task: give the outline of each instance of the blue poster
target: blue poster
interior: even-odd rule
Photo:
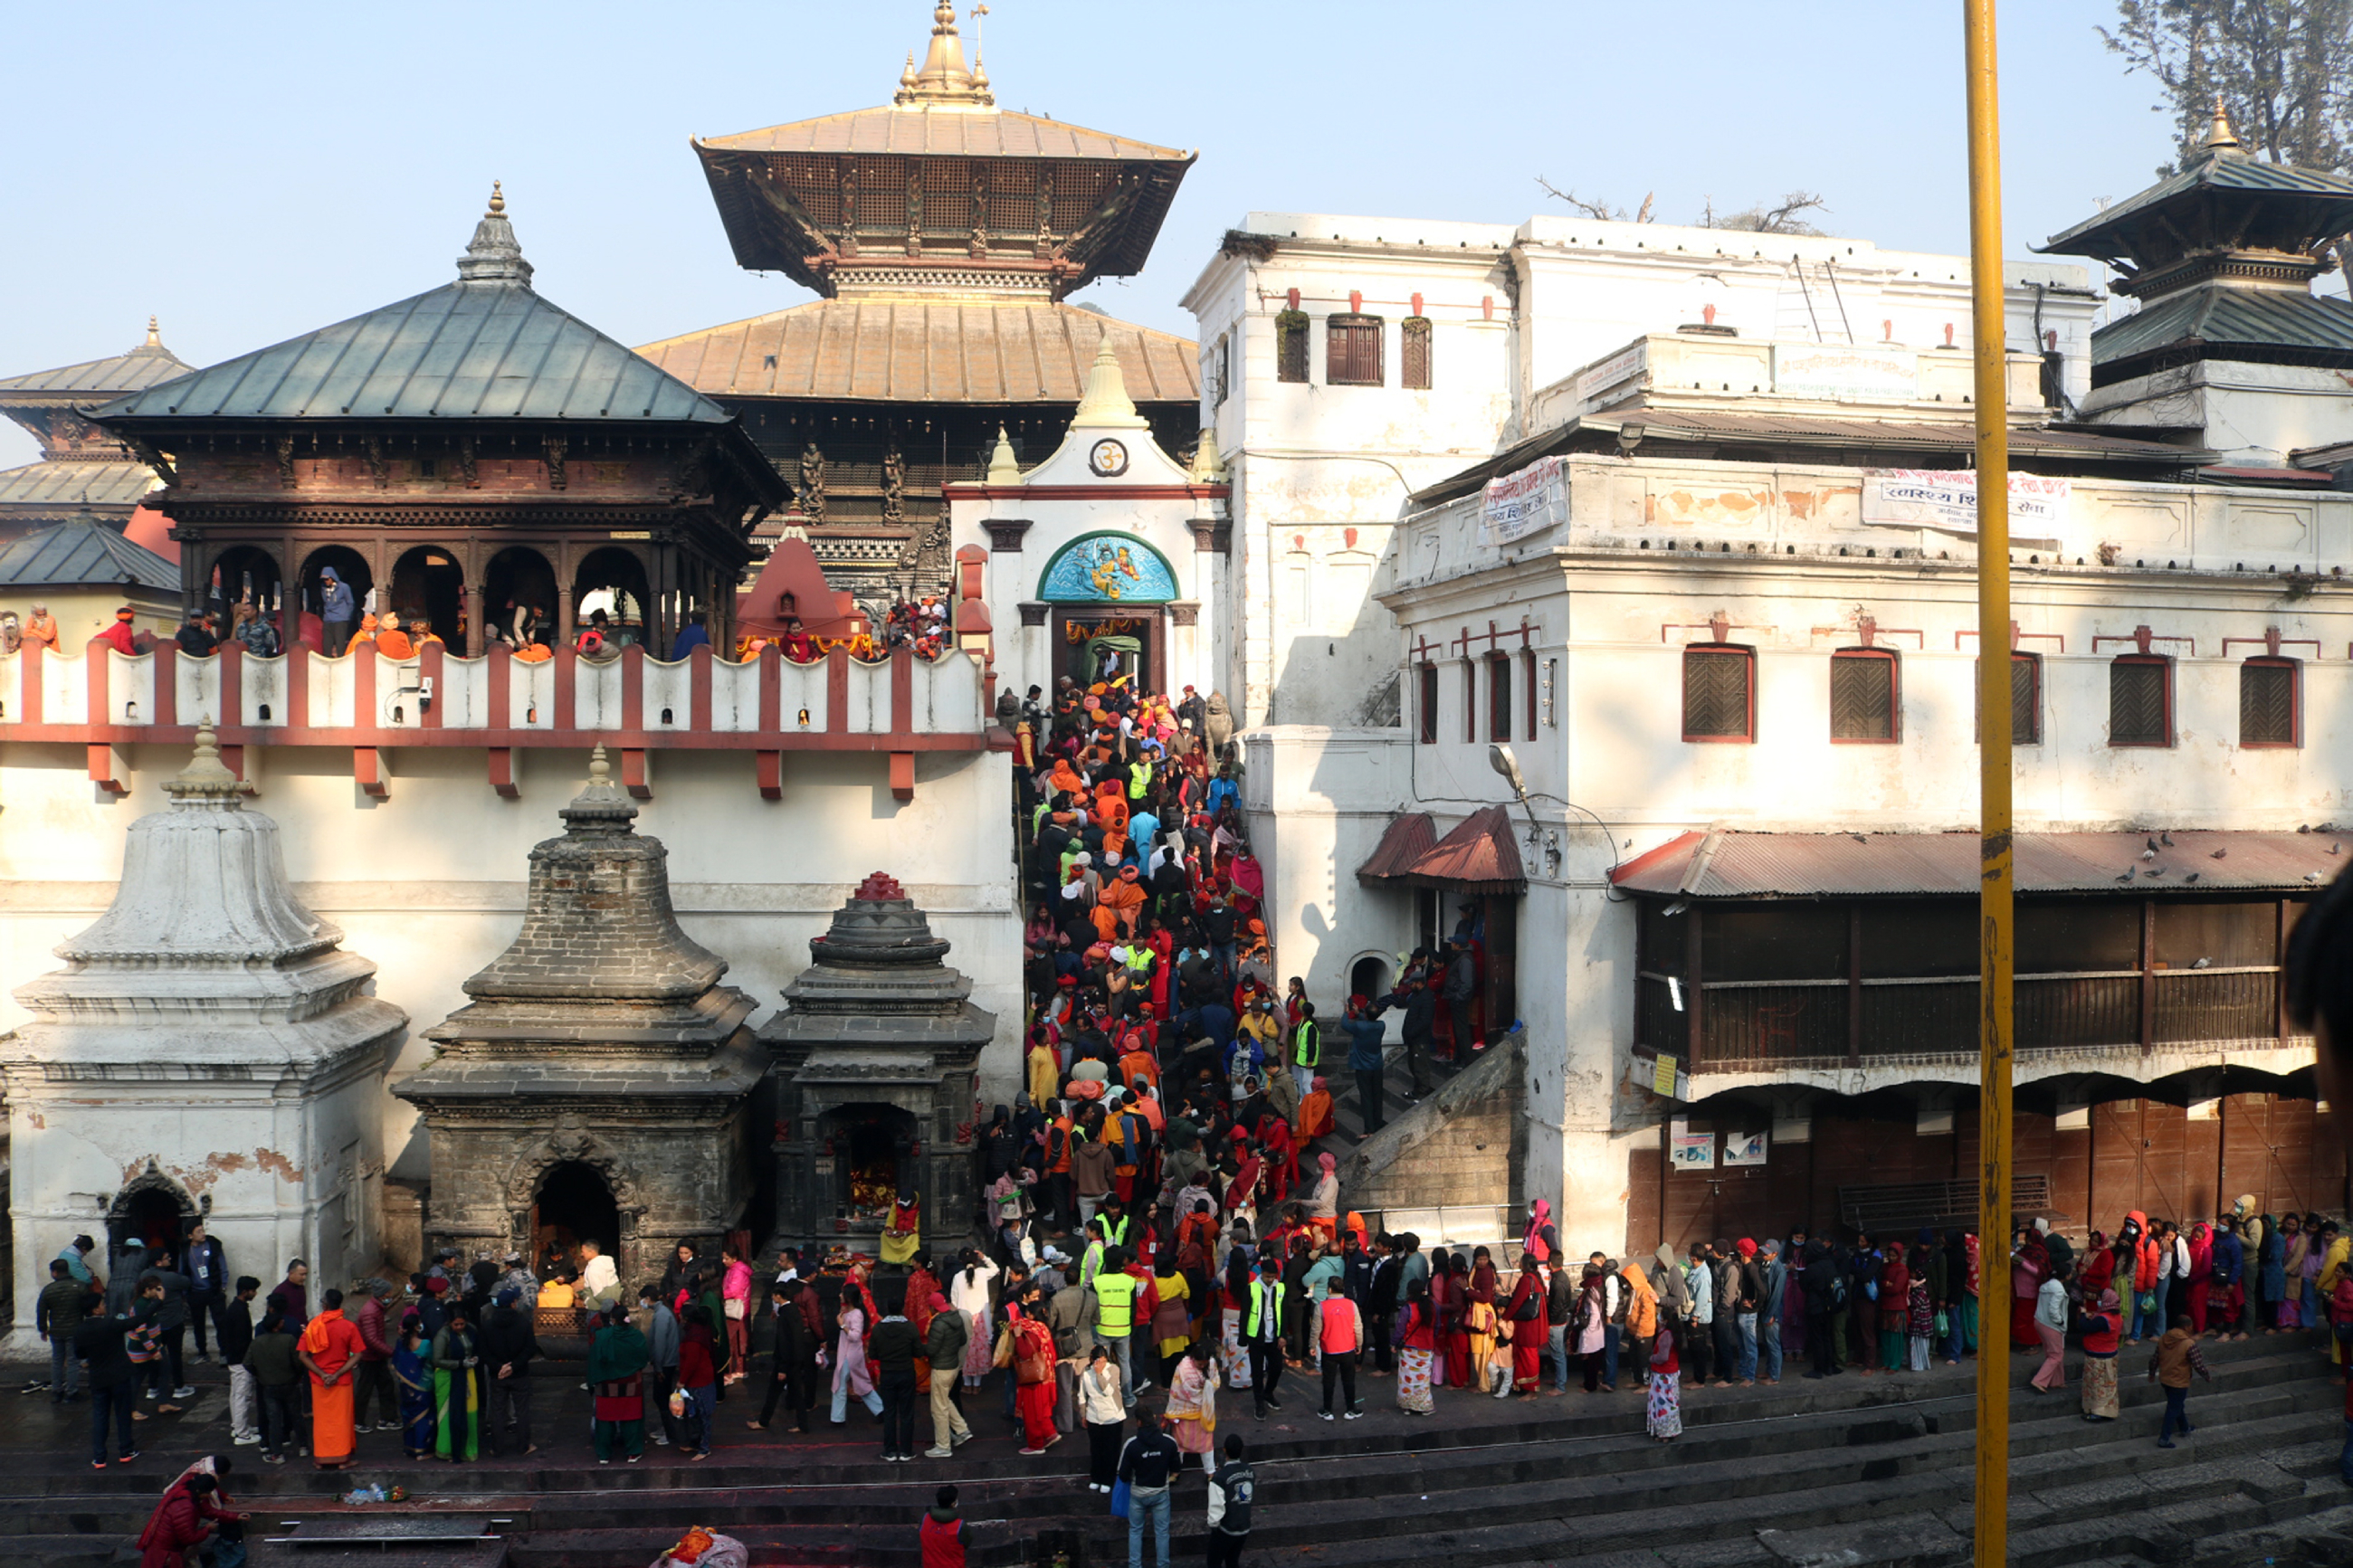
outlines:
[[[1046,567],[1038,597],[1051,603],[1160,603],[1178,597],[1173,573],[1165,559],[1142,541],[1124,533],[1100,533],[1081,538],[1064,548]]]

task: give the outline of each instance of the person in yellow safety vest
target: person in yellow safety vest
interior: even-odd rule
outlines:
[[[1106,1196],[1095,1221],[1103,1227],[1103,1236],[1105,1242],[1113,1247],[1123,1247],[1126,1245],[1131,1218],[1124,1211],[1124,1203],[1115,1194]]]
[[[1293,1034],[1292,1045],[1292,1074],[1302,1101],[1313,1090],[1314,1079],[1320,1069],[1321,1050],[1320,1029],[1314,1016],[1315,1010],[1313,1002],[1299,1003],[1300,1021]]]
[[[1095,1275],[1092,1287],[1096,1297],[1095,1340],[1110,1348],[1121,1365],[1123,1401],[1132,1403],[1134,1381],[1131,1339],[1134,1325],[1135,1299],[1143,1282],[1123,1271],[1127,1258],[1123,1249],[1113,1247],[1106,1252],[1102,1270]]]
[[[1106,1248],[1102,1219],[1098,1217],[1089,1219],[1084,1228],[1087,1240],[1082,1258],[1080,1283],[1082,1288],[1090,1288],[1103,1266]]]
[[[1153,764],[1147,760],[1140,759],[1128,766],[1128,797],[1131,801],[1143,799],[1149,789],[1155,773]]]
[[[1250,1299],[1242,1327],[1250,1363],[1256,1417],[1262,1420],[1270,1408],[1280,1411],[1282,1407],[1274,1394],[1283,1369],[1283,1313],[1285,1288],[1281,1275],[1282,1260],[1271,1248],[1258,1259],[1259,1274],[1251,1282]]]

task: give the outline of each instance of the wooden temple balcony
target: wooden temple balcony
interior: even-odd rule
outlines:
[[[742,663],[718,658],[705,646],[677,663],[654,659],[637,645],[599,659],[558,647],[547,660],[523,662],[502,647],[477,658],[457,657],[437,643],[398,661],[367,647],[334,659],[303,648],[291,657],[255,658],[232,642],[210,657],[189,657],[171,644],[132,657],[96,641],[79,657],[46,656],[37,644],[0,658],[0,742],[85,745],[93,784],[119,794],[128,774],[118,748],[142,743],[190,744],[199,720],[214,721],[227,763],[242,777],[247,746],[349,747],[354,780],[372,796],[387,793],[390,748],[460,747],[484,751],[488,783],[501,795],[514,795],[514,749],[607,747],[617,752],[621,781],[636,798],[652,798],[648,754],[667,749],[747,752],[763,797],[781,798],[784,755],[794,751],[884,753],[894,796],[913,798],[916,752],[1010,749],[1011,739],[992,724],[993,677],[980,656],[956,651],[926,660],[902,647],[871,662],[837,648],[805,665],[790,661],[773,645]]]

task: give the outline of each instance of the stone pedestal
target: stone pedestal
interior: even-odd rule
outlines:
[[[431,1139],[432,1184],[425,1226],[427,1242],[498,1255],[513,1247],[537,1261],[552,1236],[569,1247],[594,1238],[613,1254],[628,1289],[659,1273],[679,1241],[698,1240],[713,1258],[720,1237],[746,1221],[754,1190],[746,1109],[765,1066],[748,1026],[752,999],[720,982],[728,965],[683,934],[671,910],[663,844],[632,830],[637,809],[613,783],[600,747],[586,788],[563,813],[566,832],[532,850],[526,918],[514,944],[464,986],[474,1001],[427,1033],[442,1052],[393,1091],[419,1106]]]
[[[879,872],[869,877],[810,946],[814,964],[785,989],[787,1008],[762,1032],[775,1060],[776,1245],[839,1244],[873,1248],[896,1191],[913,1189],[922,1199],[923,1242],[934,1248],[959,1243],[977,1226],[975,1068],[995,1029],[995,1016],[969,1003],[970,981],[943,962],[950,944],[934,937],[924,917],[894,880]]]

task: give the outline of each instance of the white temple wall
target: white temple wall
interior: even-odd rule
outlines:
[[[900,879],[952,948],[946,961],[972,979],[974,1003],[997,1015],[998,1034],[979,1064],[984,1101],[1010,1100],[1019,1079],[1020,923],[1011,873],[1008,759],[1002,753],[916,753],[914,799],[896,801],[880,755],[803,752],[786,754],[781,801],[762,800],[746,753],[680,750],[649,753],[651,789],[636,826],[668,846],[674,904],[685,931],[732,965],[727,979],[756,1000],[755,1026],[776,1010],[782,987],[809,963],[808,946],[859,881],[879,868]],[[519,800],[501,799],[487,784],[483,752],[470,748],[417,748],[393,752],[388,798],[374,802],[353,783],[349,752],[325,748],[248,749],[255,806],[276,819],[294,890],[317,914],[344,928],[344,947],[380,964],[375,992],[408,1011],[412,1031],[391,1065],[393,1081],[423,1063],[431,1049],[417,1034],[463,1005],[462,983],[504,949],[521,924],[530,847],[562,831],[557,813],[586,776],[585,753],[515,751]],[[114,894],[129,824],[164,804],[160,785],[187,762],[185,747],[124,747],[129,795],[111,800],[92,787],[79,747],[13,744],[0,750],[0,1029],[26,1019],[7,992],[58,964],[50,949],[102,914]],[[430,1176],[426,1142],[412,1108],[373,1087],[364,1093],[385,1173],[416,1180]],[[202,1117],[141,1136],[180,1138],[165,1160],[188,1163],[236,1147]],[[280,1262],[296,1249],[274,1231]]]

